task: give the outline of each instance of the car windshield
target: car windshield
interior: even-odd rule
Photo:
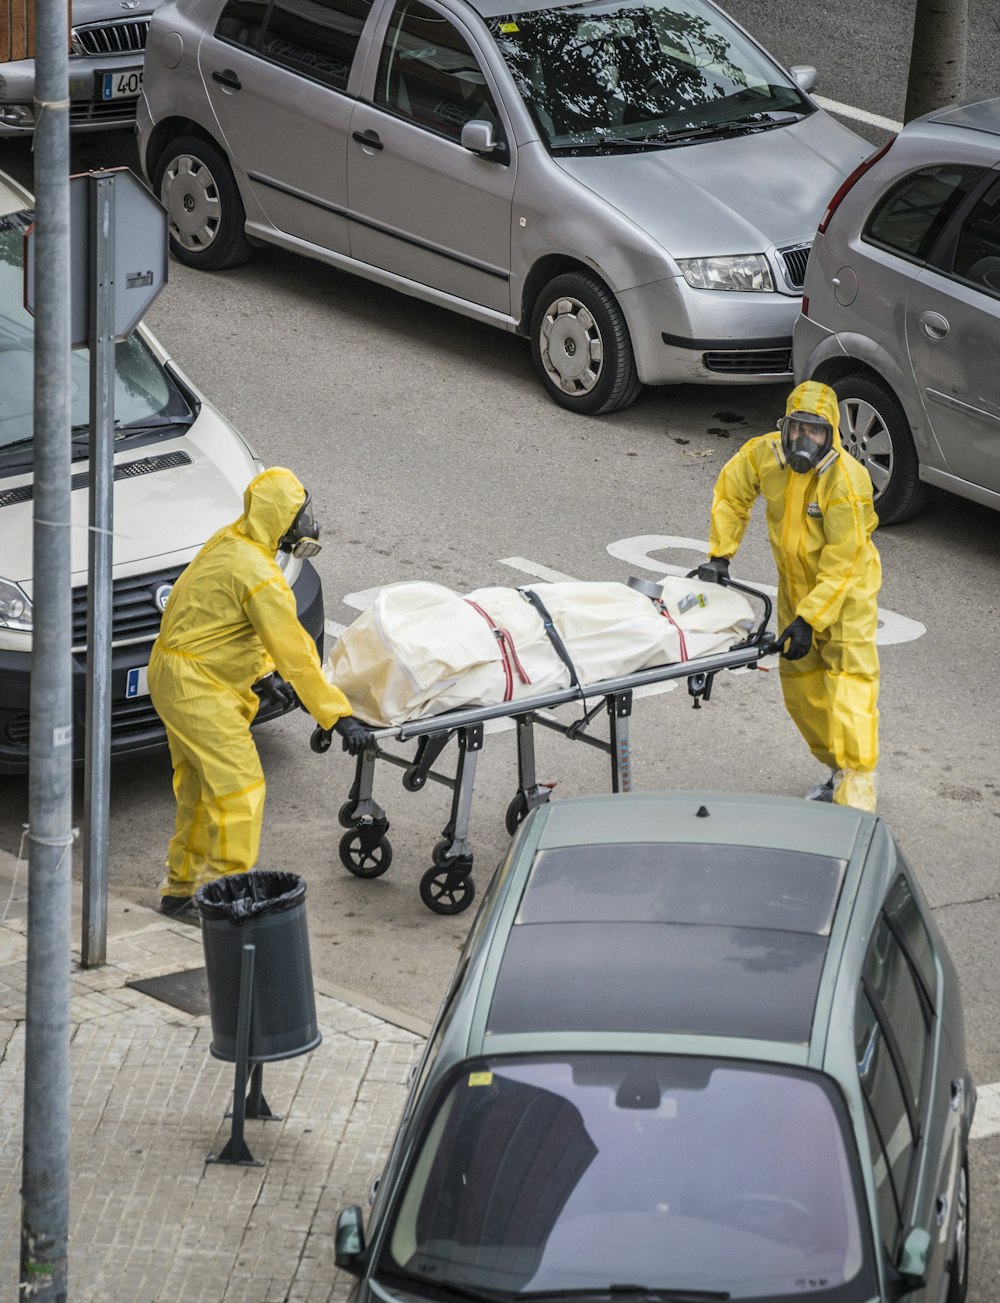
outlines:
[[[660,1056],[574,1054],[467,1062],[450,1079],[424,1129],[393,1207],[376,1274],[405,1279],[411,1290],[520,1298],[560,1291],[582,1294],[639,1287],[656,1293],[707,1291],[732,1299],[866,1300],[877,1292],[867,1232],[858,1217],[864,1201],[843,1103],[833,1084],[817,1073],[731,1061]]]
[[[776,125],[812,111],[810,104],[784,73],[715,8],[698,0],[669,3],[664,0],[608,0],[507,14],[489,21],[492,34],[547,145],[553,149],[600,145],[610,137],[638,144],[644,137],[679,140],[692,129],[700,136],[738,124],[744,130]]]
[[[34,218],[30,209],[0,216],[0,464],[9,465],[12,455],[30,464],[33,417],[34,363],[33,355],[34,321],[24,306],[24,234]],[[114,399],[116,441],[149,433],[150,425],[166,428],[191,423],[194,414],[183,394],[159,363],[137,331],[126,340],[116,345]],[[71,418],[75,436],[81,436],[80,455],[85,455],[89,416],[89,349],[74,349],[70,360]]]

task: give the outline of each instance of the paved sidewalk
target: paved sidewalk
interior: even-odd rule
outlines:
[[[206,1164],[205,1157],[219,1154],[229,1137],[234,1067],[210,1057],[210,1018],[188,1013],[125,984],[204,967],[200,929],[121,900],[109,900],[108,965],[91,971],[79,968],[80,885],[75,883],[71,993],[71,1151],[69,1293],[72,1300],[108,1303],[317,1303],[345,1298],[350,1279],[334,1267],[334,1226],[340,1207],[353,1202],[367,1208],[367,1190],[385,1158],[404,1099],[406,1079],[427,1031],[417,1020],[360,1002],[341,990],[316,984],[316,1004],[322,1044],[309,1054],[263,1067],[264,1096],[281,1121],[246,1121],[245,1142],[262,1167]],[[26,865],[0,851],[0,1303],[18,1299],[26,935]]]

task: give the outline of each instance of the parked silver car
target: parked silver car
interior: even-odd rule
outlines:
[[[142,86],[144,50],[149,21],[155,0],[73,0],[69,66],[70,130],[81,132],[128,128],[134,124],[137,99]],[[33,134],[36,122],[34,99],[35,65],[33,57],[0,63],[0,138]]]
[[[816,71],[802,67],[787,74],[710,0],[553,0],[235,0],[164,0],[151,25],[138,127],[142,168],[170,213],[172,249],[189,266],[218,269],[238,264],[262,240],[302,253],[529,338],[542,382],[555,401],[576,412],[603,413],[628,405],[644,383],[773,381],[789,374],[791,336],[812,236],[826,201],[869,147],[808,98]]]
[[[943,109],[910,123],[885,148],[867,160],[838,192],[821,222],[806,278],[803,311],[794,331],[795,379],[816,378],[835,386],[840,402],[843,445],[871,472],[877,513],[883,525],[903,521],[921,509],[931,484],[1000,510],[1000,368],[997,364],[997,341],[1000,336],[1000,97]]]

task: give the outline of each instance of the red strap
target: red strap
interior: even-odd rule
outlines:
[[[505,690],[503,702],[511,701],[513,694],[513,673],[515,668],[521,682],[529,685],[531,681],[518,659],[513,639],[507,630],[499,627],[485,609],[467,597],[466,602],[486,620],[498,643],[501,653],[505,679]]]
[[[681,660],[686,661],[689,659],[684,634],[682,630],[670,614],[665,602],[661,599],[657,599],[655,604],[659,610],[661,615],[665,617],[677,631],[679,639],[679,643],[681,654]]]

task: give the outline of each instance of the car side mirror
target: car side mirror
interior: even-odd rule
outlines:
[[[482,156],[491,157],[494,161],[502,162],[507,160],[508,154],[506,145],[495,138],[492,124],[484,120],[474,119],[464,124],[459,142],[465,149]]]
[[[925,1283],[931,1251],[931,1236],[926,1229],[915,1227],[907,1233],[900,1251],[896,1269],[903,1288],[902,1292],[907,1293],[920,1287]]]
[[[337,1218],[335,1238],[335,1262],[338,1267],[357,1275],[361,1275],[362,1267],[360,1259],[366,1247],[362,1211],[358,1205],[352,1205],[342,1210]]]
[[[789,68],[789,72],[794,82],[801,91],[808,93],[816,88],[818,78],[816,68],[809,65],[795,65]]]

